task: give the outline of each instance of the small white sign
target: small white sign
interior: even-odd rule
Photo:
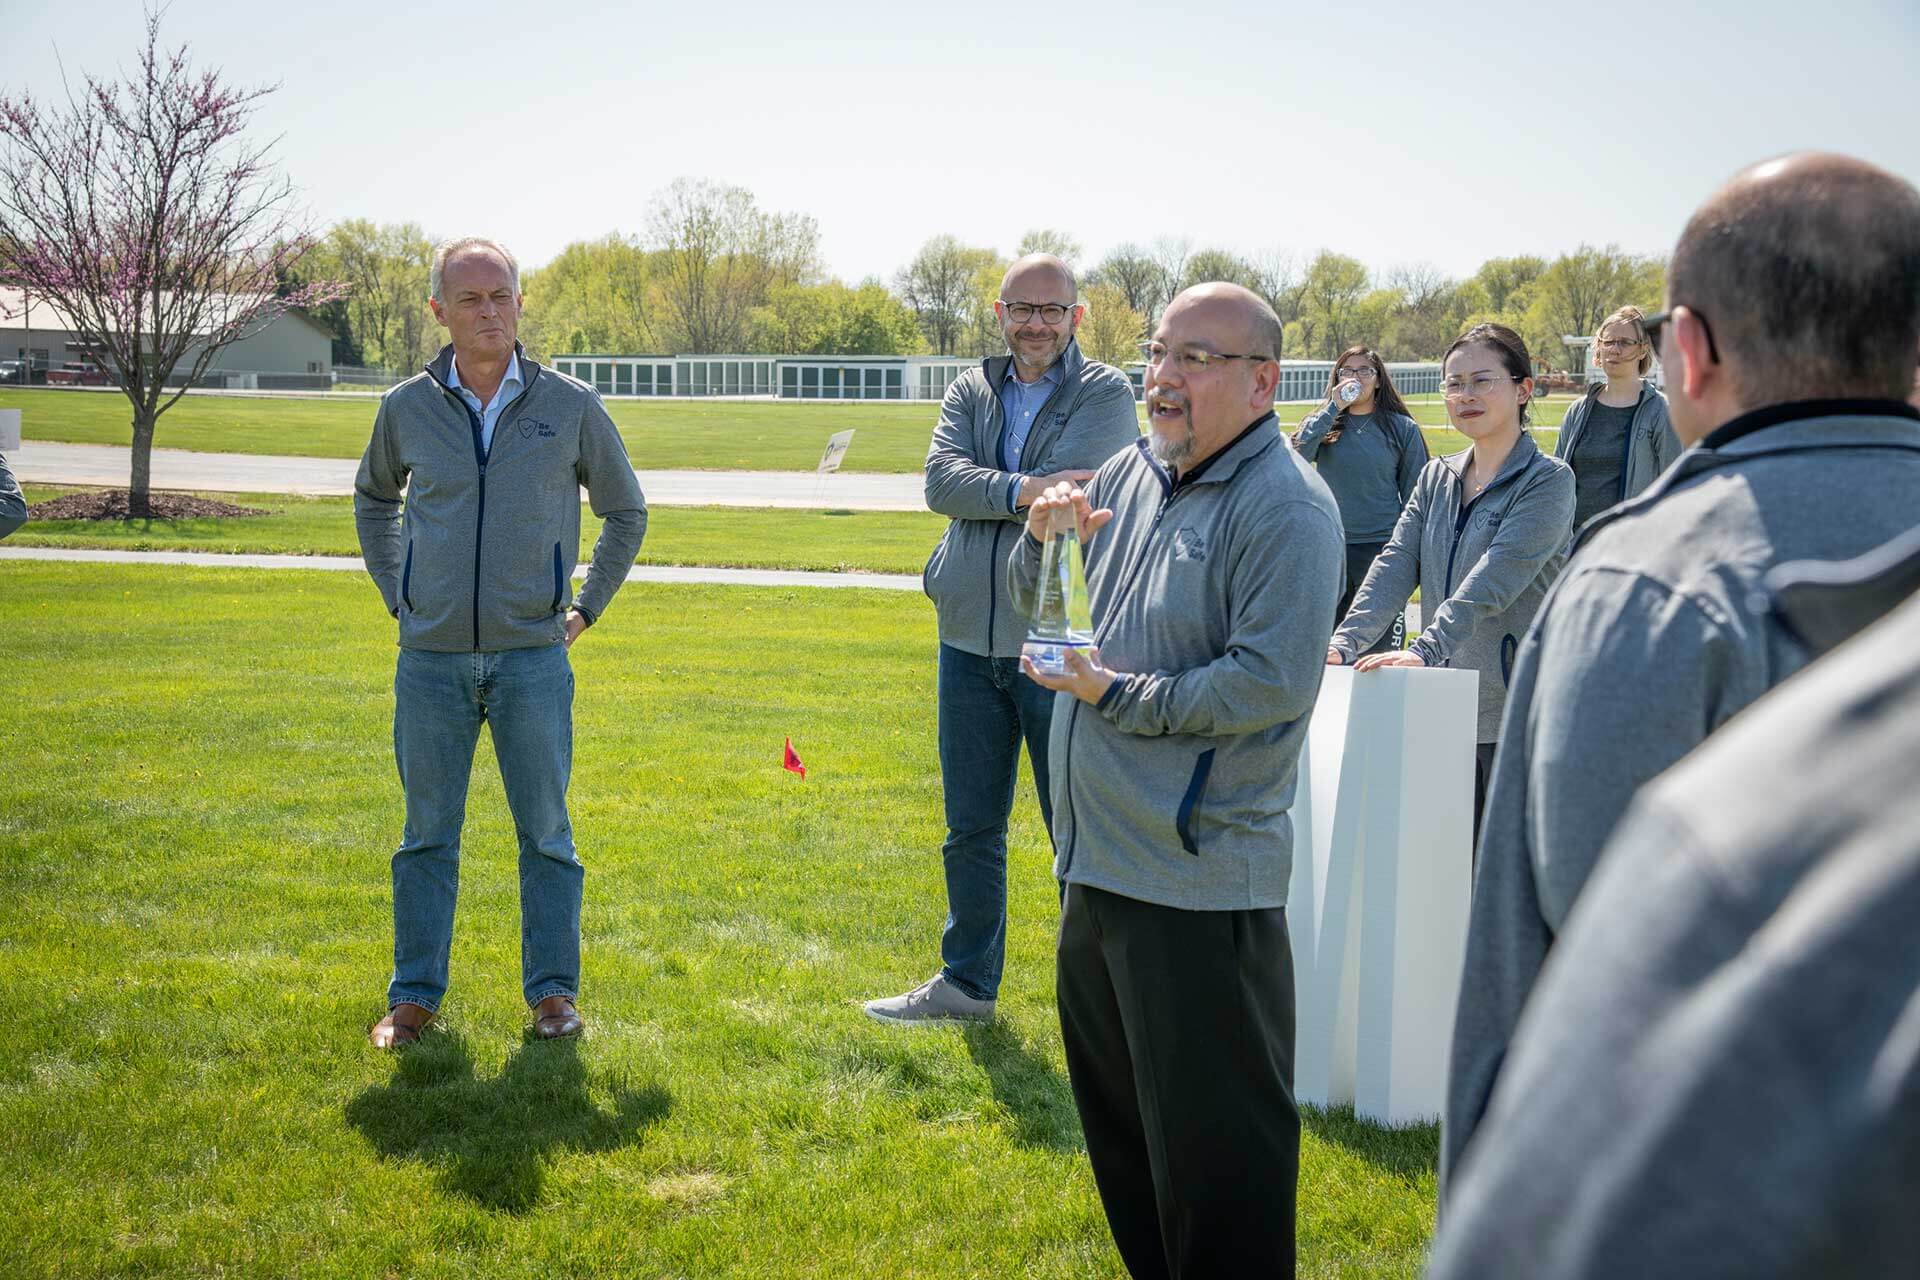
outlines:
[[[17,409],[0,410],[0,452],[8,452],[17,450],[21,447],[22,437],[22,411]]]
[[[847,429],[831,436],[816,471],[821,474],[831,473],[837,471],[854,435],[854,429]]]

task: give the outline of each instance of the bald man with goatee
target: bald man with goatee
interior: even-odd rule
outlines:
[[[1852,560],[1920,523],[1920,413],[1908,402],[1920,329],[1920,191],[1894,175],[1844,155],[1797,154],[1745,169],[1714,194],[1687,224],[1669,262],[1665,312],[1646,321],[1664,367],[1673,425],[1687,452],[1645,492],[1588,523],[1516,656],[1479,851],[1466,961],[1453,1039],[1441,1157],[1449,1220],[1458,1196],[1472,1196],[1492,1232],[1507,1218],[1517,1187],[1540,1184],[1500,1153],[1502,1114],[1528,1101],[1505,1087],[1508,1049],[1528,1033],[1531,993],[1613,830],[1640,789],[1809,661],[1808,648],[1771,606],[1766,576],[1785,562]],[[1548,1268],[1549,1249],[1529,1246],[1502,1268],[1487,1266],[1492,1250],[1443,1275],[1650,1275],[1634,1263]],[[1556,1218],[1600,1177],[1537,1201],[1542,1223]],[[1761,1126],[1727,1137],[1721,1159],[1738,1163],[1741,1143],[1766,1140]],[[1656,1253],[1674,1274],[1705,1275],[1692,1255]],[[1479,1163],[1499,1159],[1504,1182],[1474,1177]],[[1564,1067],[1608,1070],[1625,1064],[1591,1060]],[[1579,976],[1602,986],[1618,976],[1598,971]],[[1559,1149],[1579,1161],[1584,1144],[1564,1141]],[[1621,1230],[1649,1240],[1630,1213]],[[1701,1167],[1703,1195],[1717,1171]],[[1662,1106],[1642,1091],[1637,1106]]]
[[[1282,328],[1270,306],[1242,287],[1217,282],[1188,289],[1168,305],[1147,348],[1148,437],[1111,458],[1084,488],[1062,482],[1035,504],[1008,567],[1017,603],[1034,598],[1049,519],[1071,509],[1082,527],[1095,646],[1068,651],[1066,675],[1027,674],[1058,693],[1052,725],[1054,869],[1066,885],[1056,957],[1057,1002],[1069,1075],[1098,1189],[1121,1256],[1133,1277],[1293,1276],[1300,1119],[1292,1097],[1295,998],[1286,915],[1297,764],[1322,678],[1345,568],[1344,529],[1330,490],[1280,433],[1273,409]]]
[[[945,396],[926,462],[925,503],[951,521],[922,576],[938,620],[938,740],[947,833],[942,849],[948,908],[941,940],[942,967],[928,981],[901,995],[867,1003],[866,1012],[879,1021],[901,1024],[992,1019],[1003,971],[1007,906],[1007,828],[1016,786],[1021,743],[1026,744],[1043,820],[1051,824],[1047,743],[1054,698],[1022,673],[1017,662],[1030,620],[1007,597],[1006,560],[1032,504],[1052,482],[1089,477],[1106,458],[1140,438],[1131,382],[1117,369],[1085,358],[1074,337],[1084,312],[1070,268],[1057,257],[1038,253],[1016,261],[1005,274],[995,309],[1009,350],[958,377]]]

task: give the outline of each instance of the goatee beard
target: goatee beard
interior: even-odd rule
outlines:
[[[1149,428],[1149,448],[1152,455],[1161,465],[1172,470],[1178,470],[1192,455],[1194,448],[1194,439],[1190,418],[1183,436],[1174,440],[1168,440],[1153,429]]]

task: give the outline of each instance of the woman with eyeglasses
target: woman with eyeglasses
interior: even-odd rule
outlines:
[[[1572,466],[1576,480],[1575,530],[1599,513],[1641,492],[1680,455],[1682,448],[1670,422],[1667,399],[1647,376],[1654,354],[1639,308],[1625,305],[1608,316],[1598,329],[1592,349],[1597,366],[1605,372],[1605,381],[1592,384],[1567,412],[1554,454]]]
[[[1564,560],[1574,511],[1575,481],[1569,465],[1539,451],[1526,428],[1532,391],[1531,362],[1521,337],[1503,324],[1479,324],[1458,338],[1443,356],[1443,390],[1450,422],[1471,441],[1470,449],[1430,461],[1422,471],[1387,545],[1373,564],[1331,642],[1326,659],[1330,665],[1354,664],[1360,673],[1392,666],[1472,668],[1480,673],[1474,806],[1476,838],[1514,654]],[[1425,622],[1417,639],[1405,651],[1364,655],[1419,586]]]
[[[1374,560],[1385,547],[1429,454],[1422,432],[1407,409],[1379,355],[1361,344],[1342,351],[1329,380],[1326,404],[1303,422],[1293,438],[1294,447],[1315,467],[1335,497],[1345,530],[1346,586],[1335,617],[1344,616]],[[1404,640],[1404,614],[1400,614],[1365,653],[1399,650]]]

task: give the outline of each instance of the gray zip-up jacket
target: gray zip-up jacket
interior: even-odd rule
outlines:
[[[1649,379],[1642,379],[1640,395],[1629,428],[1622,468],[1622,483],[1617,501],[1624,501],[1641,493],[1680,456],[1682,448],[1671,424],[1667,399]],[[1597,394],[1604,384],[1595,384],[1569,407],[1556,443],[1555,457],[1567,459],[1587,426]]]
[[[1521,640],[1565,560],[1575,502],[1574,476],[1567,464],[1543,454],[1524,430],[1495,477],[1470,505],[1464,528],[1459,523],[1464,493],[1461,477],[1472,449],[1431,461],[1423,470],[1388,545],[1375,560],[1330,645],[1349,664],[1383,635],[1419,585],[1426,622],[1410,648],[1429,666],[1479,671],[1477,742],[1497,742],[1512,662]]]
[[[495,651],[559,643],[569,606],[597,621],[629,572],[645,533],[647,506],[621,440],[594,389],[518,355],[525,388],[500,413],[489,450],[482,450],[482,420],[446,382],[453,353],[449,345],[420,373],[383,396],[356,482],[355,513],[364,559],[389,611],[399,617],[401,647],[435,651]],[[571,587],[580,539],[580,489],[585,486],[595,514],[604,520],[585,582],[576,598]]]
[[[1121,371],[1086,358],[1072,340],[1059,359],[1060,381],[1034,420],[1014,472],[1001,469],[999,448],[1005,424],[1000,392],[1012,355],[987,358],[978,370],[968,369],[949,387],[933,434],[925,468],[925,498],[928,508],[951,519],[946,531],[923,570],[923,588],[936,607],[939,640],[957,649],[982,656],[1011,657],[1019,653],[1030,619],[1009,602],[1005,577],[1007,554],[1019,536],[1025,510],[1017,506],[1016,476],[1096,469],[1118,450],[1140,439],[1139,420],[1131,383]]]
[[[1084,553],[1096,642],[1105,664],[1123,674],[1097,708],[1064,693],[1057,695],[1049,741],[1056,876],[1147,902],[1193,910],[1238,910],[1284,906],[1291,869],[1293,804],[1298,759],[1324,671],[1324,655],[1344,575],[1344,545],[1336,505],[1324,484],[1289,446],[1270,414],[1176,483],[1152,457],[1144,440],[1110,459],[1086,488],[1093,505],[1114,509],[1112,522],[1089,539]],[[1014,599],[1026,606],[1037,588],[1041,546],[1022,531],[1009,560]]]
[[[1728,422],[1688,452],[1645,493],[1589,522],[1519,652],[1482,828],[1463,979],[1455,1021],[1443,1132],[1443,1180],[1473,1139],[1529,993],[1608,837],[1638,789],[1807,662],[1806,647],[1771,617],[1764,581],[1769,570],[1789,560],[1850,558],[1878,546],[1920,522],[1920,411],[1896,401],[1820,401],[1773,406]]]
[[[0,538],[5,538],[27,521],[27,507],[20,489],[4,457],[0,455]]]
[[[1350,416],[1336,444],[1327,447],[1324,439],[1344,412],[1329,405],[1305,419],[1293,437],[1293,445],[1305,460],[1314,463],[1338,503],[1348,544],[1377,544],[1388,540],[1430,454],[1423,435],[1413,418],[1379,409],[1359,420]]]
[[[1920,536],[1909,535],[1899,553],[1771,590],[1773,612],[1823,648],[1882,611],[1899,610],[1764,698],[1672,770],[1644,788],[1607,847],[1528,1006],[1481,1131],[1442,1213],[1427,1280],[1573,1280],[1664,1275],[1700,1280],[1849,1280],[1913,1274],[1920,1251],[1920,1216],[1913,1205],[1920,1164],[1920,1058],[1913,994],[1920,989],[1920,789],[1912,785],[1920,748],[1920,597]]]

